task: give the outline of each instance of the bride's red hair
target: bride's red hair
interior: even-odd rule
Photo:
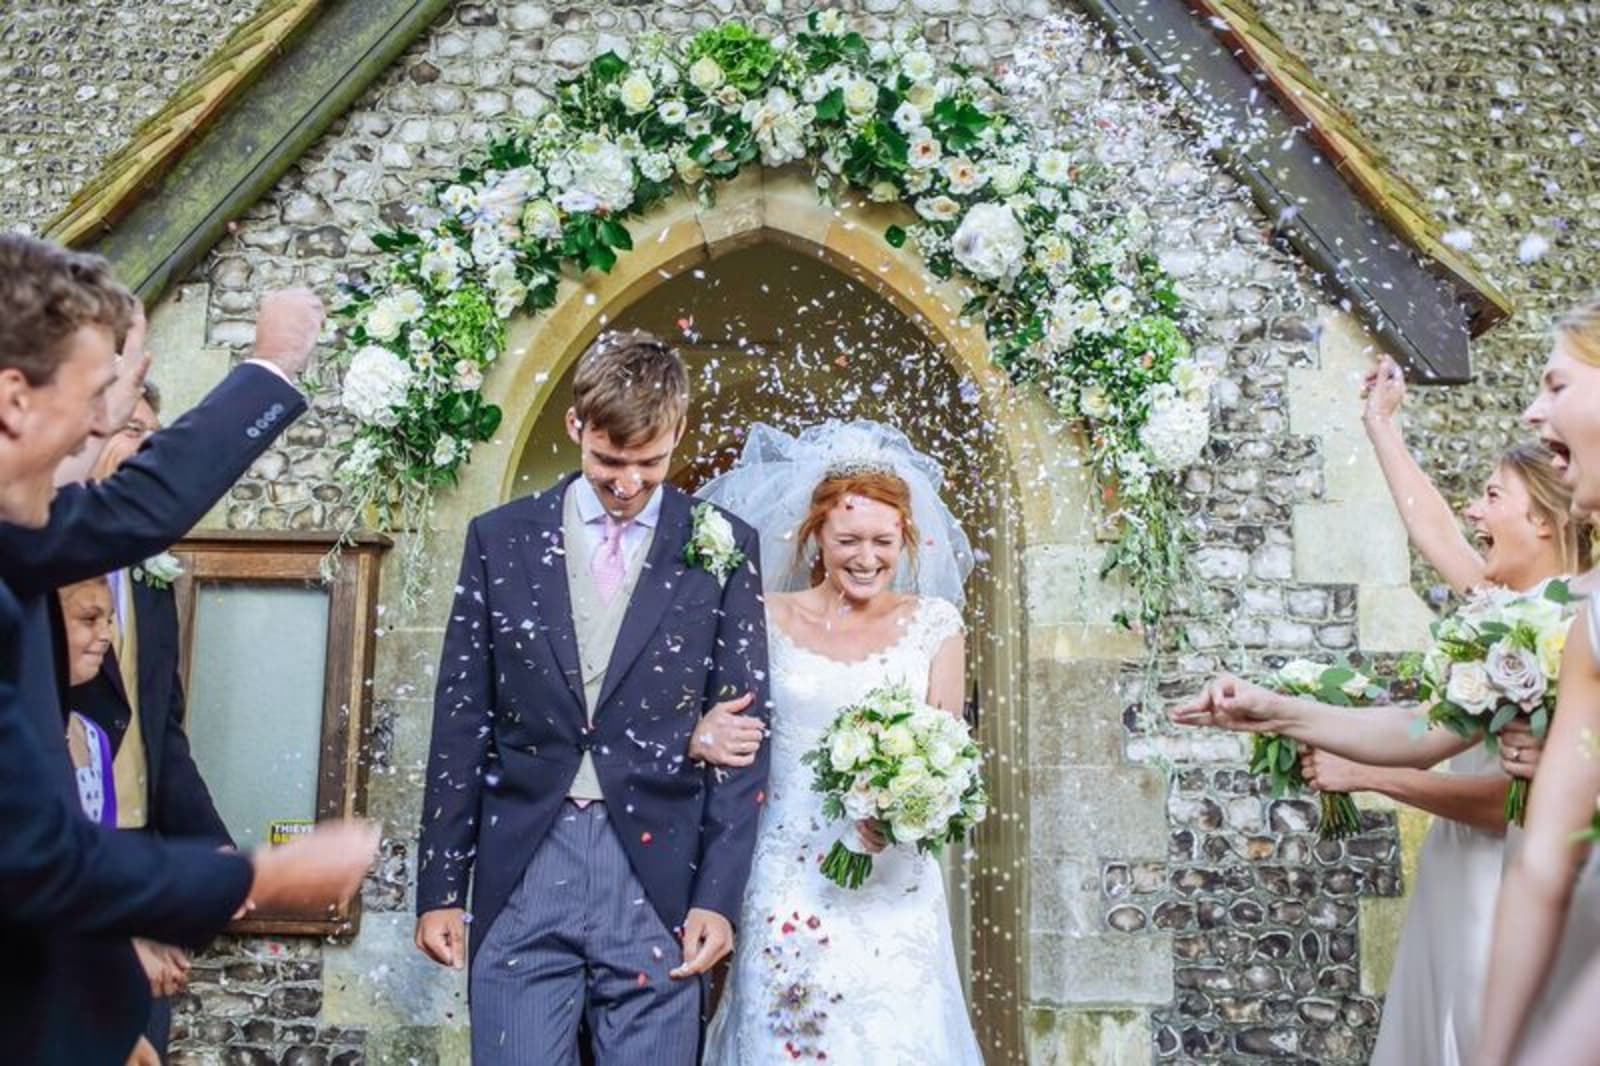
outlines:
[[[819,540],[821,531],[829,514],[852,497],[859,497],[892,507],[899,513],[904,547],[914,568],[916,562],[919,536],[913,517],[910,488],[901,477],[886,471],[865,471],[824,478],[813,492],[808,513],[797,531],[797,560],[805,560],[809,547]],[[821,554],[818,550],[811,566],[811,578],[813,585],[821,583],[825,577]]]

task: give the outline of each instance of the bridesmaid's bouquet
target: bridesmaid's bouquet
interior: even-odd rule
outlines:
[[[1515,720],[1525,719],[1534,735],[1543,740],[1556,704],[1561,657],[1574,614],[1573,598],[1565,581],[1551,581],[1537,594],[1488,593],[1477,596],[1452,615],[1433,624],[1434,646],[1411,667],[1418,675],[1425,699],[1433,700],[1428,719],[1464,737],[1483,735],[1490,751],[1497,753],[1499,734]],[[1513,777],[1505,806],[1506,821],[1523,824],[1529,782]]]
[[[860,888],[872,870],[872,857],[857,850],[855,822],[874,819],[893,844],[914,844],[921,853],[938,853],[946,843],[962,842],[971,827],[986,817],[987,797],[980,771],[981,753],[962,721],[919,700],[907,686],[897,684],[876,689],[855,704],[843,709],[814,749],[801,758],[814,769],[813,790],[823,797],[823,810],[830,819],[850,819],[839,841],[835,843],[822,864],[823,874],[844,888]]]
[[[1352,707],[1367,706],[1379,701],[1386,695],[1386,690],[1374,680],[1347,665],[1323,665],[1310,660],[1298,659],[1287,663],[1262,683],[1275,691],[1337,706]],[[1250,772],[1269,778],[1274,797],[1301,793],[1309,787],[1301,771],[1299,744],[1292,739],[1272,734],[1254,734]],[[1320,794],[1321,812],[1319,835],[1324,839],[1342,839],[1358,834],[1361,829],[1359,810],[1347,793],[1324,792]]]

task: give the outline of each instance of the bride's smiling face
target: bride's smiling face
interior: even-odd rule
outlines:
[[[900,513],[895,507],[858,495],[848,495],[828,513],[818,537],[826,582],[851,602],[863,603],[889,589],[896,574],[905,545],[904,527]]]

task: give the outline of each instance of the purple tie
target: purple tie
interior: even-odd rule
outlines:
[[[622,588],[626,570],[623,552],[623,533],[631,523],[617,520],[608,513],[605,517],[605,540],[592,561],[591,572],[602,602],[609,606]]]

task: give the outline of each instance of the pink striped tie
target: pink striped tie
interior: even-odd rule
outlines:
[[[591,562],[591,572],[602,602],[608,606],[612,603],[621,589],[625,575],[625,563],[623,553],[623,534],[630,523],[618,520],[608,514],[605,518],[605,540]]]

